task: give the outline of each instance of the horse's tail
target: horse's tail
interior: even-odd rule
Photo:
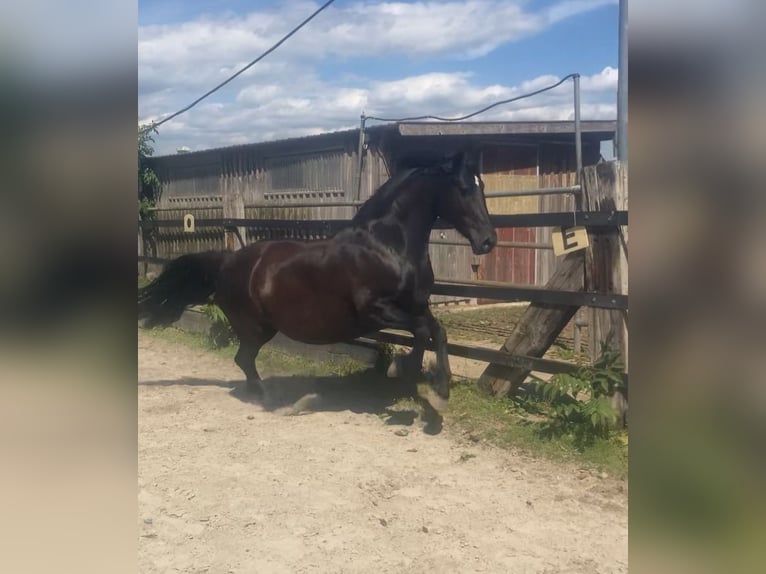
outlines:
[[[226,251],[210,251],[202,253],[183,255],[169,262],[159,276],[148,285],[138,290],[138,319],[144,319],[144,327],[168,325],[178,320],[187,306],[206,303],[215,292],[218,274],[223,262],[231,253]]]

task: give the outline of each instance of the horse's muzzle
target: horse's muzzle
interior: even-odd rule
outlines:
[[[489,253],[495,246],[497,242],[497,236],[494,231],[492,234],[477,242],[472,242],[472,248],[473,252],[477,255],[481,255]]]

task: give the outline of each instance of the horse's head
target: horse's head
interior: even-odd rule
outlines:
[[[484,193],[484,185],[479,174],[478,167],[467,159],[465,153],[460,153],[446,165],[450,184],[438,194],[436,211],[437,216],[452,224],[461,234],[469,240],[473,251],[477,255],[489,253],[495,246],[497,242],[497,233],[490,220]]]

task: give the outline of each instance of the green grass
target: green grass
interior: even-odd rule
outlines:
[[[483,441],[502,448],[518,448],[530,454],[544,456],[549,459],[575,462],[607,473],[618,478],[626,478],[628,457],[627,433],[620,432],[607,439],[594,439],[584,442],[574,434],[549,436],[545,431],[543,417],[530,415],[510,399],[499,399],[488,396],[479,390],[474,381],[460,379],[452,386],[449,406],[446,414],[448,420],[455,423],[474,440]]]
[[[366,364],[353,359],[322,361],[311,360],[281,351],[267,345],[260,352],[258,356],[258,370],[267,376],[274,374],[296,374],[312,376],[323,376],[334,375],[343,376],[355,373],[369,368]],[[172,327],[164,329],[160,328],[150,329],[148,332],[165,340],[178,343],[209,352],[233,361],[237,349],[236,345],[219,348],[212,348],[204,334],[190,333]]]
[[[521,318],[527,308],[526,304],[509,306],[471,307],[459,310],[450,307],[434,309],[434,314],[442,325],[446,329],[451,340],[471,343],[478,342],[487,345],[502,345]],[[583,364],[589,361],[589,356],[585,351],[577,354],[571,349],[573,333],[568,327],[544,355],[548,358]]]
[[[551,460],[572,462],[623,479],[627,477],[628,446],[626,432],[616,433],[607,439],[594,439],[585,443],[574,435],[547,436],[544,431],[544,417],[530,414],[511,399],[499,399],[488,396],[479,390],[475,382],[467,379],[456,379],[451,390],[451,396],[445,418],[445,425],[466,434],[471,440],[484,442],[505,449],[514,448],[534,456],[542,456]],[[369,370],[369,365],[352,359],[328,361],[311,360],[282,352],[267,346],[258,355],[258,368],[265,376],[285,374],[316,376],[338,375],[345,376]],[[233,361],[236,345],[212,350],[204,335],[184,332],[173,328],[150,330],[151,335],[210,352]],[[395,410],[416,408],[413,401],[405,399],[395,404]],[[381,383],[385,383],[385,377],[381,376]]]
[[[507,305],[509,306],[473,307],[457,310],[453,307],[434,308],[434,313],[440,320],[451,317],[458,319],[462,316],[477,320],[485,320],[495,322],[515,322],[523,314],[526,309],[527,305]]]
[[[434,315],[446,330],[460,331],[461,327],[469,323],[473,325],[480,325],[483,323],[487,325],[507,328],[516,324],[524,312],[527,307],[521,306],[507,306],[509,307],[474,308],[457,311],[448,307],[443,309],[434,309]]]

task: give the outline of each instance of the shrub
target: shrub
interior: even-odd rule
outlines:
[[[543,399],[548,403],[550,420],[547,430],[555,432],[573,432],[583,437],[594,436],[605,438],[617,420],[617,413],[612,405],[611,397],[618,391],[623,390],[622,367],[619,353],[606,349],[602,349],[602,354],[592,367],[583,365],[573,374],[558,374],[541,387]]]

